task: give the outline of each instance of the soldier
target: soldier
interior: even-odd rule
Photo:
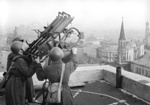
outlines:
[[[7,62],[7,66],[6,70],[8,71],[9,68],[12,62],[12,60],[14,56],[13,52],[12,52],[8,55]],[[23,42],[24,40],[19,37],[17,37],[13,39],[12,42],[12,43],[16,41],[18,41]]]
[[[35,73],[37,69],[42,69],[40,62],[39,64],[39,59],[35,59],[35,61],[32,61],[30,65],[28,65],[27,61],[28,57],[24,55],[23,54],[22,48],[23,46],[23,42],[18,41],[14,41],[16,42],[13,42],[10,48],[14,55],[13,60],[14,63],[13,64],[10,70],[10,76],[6,84],[5,89],[5,99],[6,105],[25,105],[25,99],[26,101],[25,97],[27,92],[26,93],[27,88],[26,90],[26,85],[28,78],[32,77],[34,73]]]
[[[77,67],[78,63],[77,62],[77,58],[76,54],[77,52],[77,48],[72,48],[71,53],[64,57],[64,53],[59,47],[55,47],[51,49],[50,54],[51,64],[48,66],[44,68],[44,71],[40,70],[39,70],[36,72],[37,76],[38,79],[42,81],[42,80],[46,79],[50,80],[49,81],[52,85],[55,84],[59,83],[60,81],[62,68],[62,64],[65,63],[65,70],[62,83],[61,101],[60,105],[74,105],[74,102],[72,94],[68,85],[69,78],[71,73],[74,72],[74,71]],[[57,103],[50,104],[49,102],[50,105],[57,105]],[[47,97],[47,99],[49,98],[51,97]],[[52,93],[51,96],[53,95]]]
[[[26,98],[29,103],[33,102],[37,102],[38,101],[34,99],[36,98],[33,97],[35,97],[35,93],[33,85],[33,81],[32,77],[27,79],[26,87],[27,91],[26,90],[27,94],[26,92]],[[7,61],[7,70],[6,68],[7,72],[12,62],[13,58],[15,55],[12,51],[8,56]],[[12,43],[16,41],[18,41],[23,42],[24,40],[19,37],[17,37],[13,39],[12,42]],[[28,65],[30,65],[30,60],[26,59]]]

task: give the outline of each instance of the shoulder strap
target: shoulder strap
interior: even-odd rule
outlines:
[[[18,55],[14,57],[12,61],[14,62],[19,58],[23,58],[24,59],[22,55]]]
[[[15,62],[12,62],[7,72],[8,74],[10,71],[10,70],[12,67],[14,63]]]
[[[65,70],[65,63],[62,63],[62,68],[60,81],[58,89],[58,95],[57,96],[58,102],[61,102],[61,90],[63,78]]]
[[[62,84],[64,74],[65,70],[65,63],[62,63],[62,69],[61,73],[60,84]]]
[[[21,58],[21,56],[16,56],[13,60],[9,68],[7,73],[9,73],[11,69],[14,64],[15,61],[19,58]]]

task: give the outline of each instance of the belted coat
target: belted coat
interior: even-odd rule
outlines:
[[[14,63],[12,66],[12,68],[10,70],[10,79],[9,77],[7,84],[6,82],[5,91],[5,99],[6,105],[25,105],[25,101],[26,99],[27,93],[26,89],[27,83],[28,78],[32,77],[34,73],[35,73],[37,69],[42,69],[41,64],[39,64],[35,62],[32,62],[29,66],[28,63],[26,61],[24,56],[22,55],[14,55],[13,59]]]
[[[44,68],[44,71],[40,71],[36,72],[37,76],[38,79],[42,81],[42,80],[46,79],[50,80],[48,81],[52,83],[56,83],[60,82],[62,67],[62,63],[65,63],[65,70],[63,79],[62,84],[63,90],[62,88],[61,100],[61,104],[59,105],[74,105],[74,102],[72,94],[70,88],[68,84],[71,73],[74,72],[78,65],[78,63],[77,56],[74,54],[69,54],[69,55],[63,58],[63,59],[56,62],[53,62],[48,66]]]

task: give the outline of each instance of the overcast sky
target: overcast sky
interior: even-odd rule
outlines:
[[[42,24],[46,24],[47,22],[51,23],[55,18],[60,10],[60,12],[64,11],[68,13],[72,16],[75,17],[72,23],[72,26],[78,27],[82,30],[97,30],[118,29],[120,30],[122,18],[123,17],[124,24],[126,29],[145,29],[145,23],[147,20],[150,21],[150,15],[148,14],[149,6],[148,0],[0,0],[0,28],[2,28],[10,26],[19,26],[20,24],[24,24],[26,25],[34,21],[40,22]]]

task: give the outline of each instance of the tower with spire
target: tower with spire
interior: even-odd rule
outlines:
[[[147,21],[146,23],[145,36],[144,42],[146,47],[150,46],[150,35],[149,22]]]
[[[118,42],[118,60],[119,64],[123,64],[126,63],[126,57],[127,59],[126,54],[126,40],[124,30],[123,18],[122,17],[122,22],[121,26],[120,35]]]
[[[14,33],[13,37],[18,37],[18,27],[15,27]]]
[[[132,41],[126,40],[124,28],[124,24],[123,19],[122,17],[121,29],[120,30],[120,34],[118,40],[118,45],[112,45],[110,44],[107,48],[105,45],[105,50],[103,47],[98,49],[97,48],[97,52],[98,56],[97,57],[101,58],[103,62],[103,57],[104,59],[104,63],[105,61],[108,62],[114,62],[122,66],[126,66],[132,62],[132,61],[140,59],[144,56],[145,52],[144,54],[144,44],[142,42],[134,40]],[[117,50],[116,48],[117,46]]]

